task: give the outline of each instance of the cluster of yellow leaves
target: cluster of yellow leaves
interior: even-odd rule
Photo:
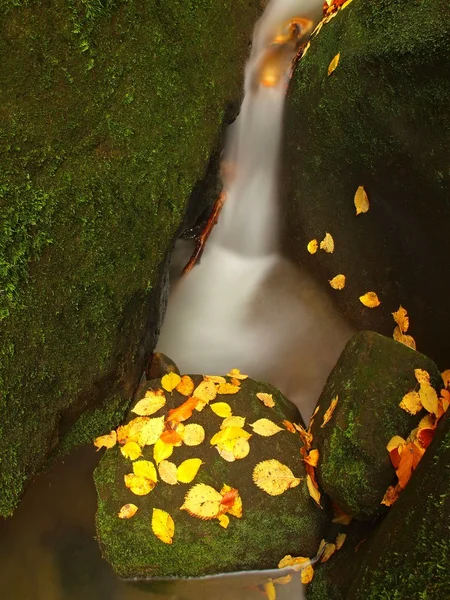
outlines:
[[[428,413],[421,420],[418,425],[410,434],[406,440],[400,436],[395,436],[387,443],[387,449],[398,480],[397,484],[389,486],[381,503],[390,506],[397,500],[399,495],[408,483],[413,471],[417,466],[433,438],[439,421],[448,409],[450,405],[450,392],[448,388],[449,383],[448,370],[442,374],[446,387],[440,391],[440,398],[431,384],[430,376],[428,372],[422,369],[415,369],[414,373],[419,387],[408,392],[402,399],[399,406],[408,413],[414,415],[424,408]]]
[[[179,508],[186,511],[192,516],[204,520],[218,519],[220,526],[227,529],[229,522],[228,514],[238,518],[242,518],[243,510],[242,502],[238,490],[227,485],[223,486],[220,493],[211,486],[201,483],[195,485],[189,489],[185,496],[183,505]]]
[[[410,323],[408,314],[406,309],[405,309],[400,305],[399,309],[392,313],[396,325],[393,332],[393,339],[398,342],[402,343],[415,350],[416,350],[416,343],[413,337],[405,334],[409,328]]]
[[[301,571],[301,580],[303,584],[308,584],[312,580],[314,575],[314,571],[311,563],[311,559],[304,557],[292,557],[291,555],[287,555],[282,558],[277,567],[281,569],[288,567],[292,567],[293,571]]]

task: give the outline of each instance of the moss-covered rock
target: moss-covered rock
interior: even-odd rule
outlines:
[[[239,100],[245,59],[253,26],[262,6],[259,1],[229,0],[104,0],[6,0],[0,8],[1,100],[2,122],[0,137],[2,160],[0,251],[0,317],[1,321],[0,392],[0,515],[11,514],[27,481],[38,471],[49,452],[65,437],[65,447],[88,439],[107,423],[117,423],[125,412],[124,399],[132,398],[147,356],[153,347],[161,313],[164,263],[183,218],[188,199],[197,181],[203,176],[210,154],[217,150],[226,108]]]
[[[354,335],[346,346],[330,376],[318,401],[319,409],[312,426],[313,444],[321,452],[317,472],[319,483],[335,503],[348,514],[360,519],[370,518],[380,513],[383,507],[380,503],[388,487],[396,476],[385,446],[395,434],[406,438],[425,413],[424,410],[412,416],[398,406],[406,393],[418,385],[413,370],[417,368],[428,370],[432,383],[437,390],[442,389],[442,381],[439,371],[431,359],[399,343],[373,332],[366,331]],[[338,400],[331,420],[322,428],[323,417],[336,395]]]
[[[251,451],[245,458],[231,462],[226,462],[210,444],[211,437],[218,432],[222,420],[207,405],[202,412],[195,411],[186,423],[198,423],[204,427],[206,434],[204,442],[195,447],[183,445],[176,447],[168,460],[178,465],[187,458],[199,457],[204,462],[192,483],[172,485],[159,481],[151,493],[145,496],[136,496],[124,486],[124,475],[132,471],[131,462],[124,458],[117,447],[107,451],[95,472],[95,480],[98,494],[97,533],[104,556],[111,564],[118,575],[125,578],[153,578],[201,576],[221,572],[274,568],[285,554],[314,556],[323,535],[325,511],[318,508],[309,495],[304,477],[304,468],[299,451],[301,443],[298,434],[283,430],[270,437],[253,434],[249,441]],[[246,379],[237,394],[218,395],[216,401],[226,402],[231,406],[233,414],[247,417],[245,428],[251,434],[252,428],[248,425],[261,417],[269,419],[282,427],[284,418],[297,423],[301,419],[296,407],[287,400],[273,386]],[[216,519],[203,521],[180,509],[187,491],[197,483],[204,483],[220,491],[224,483],[238,489],[243,502],[243,515],[241,519],[231,516],[228,528],[222,529]],[[276,496],[269,495],[253,483],[252,474],[256,463],[274,458],[290,468],[295,476],[304,478],[300,484]],[[151,532],[152,511],[153,507],[167,510],[175,521],[175,534],[171,545],[163,543]],[[121,506],[132,502],[140,508],[135,516],[128,520],[118,519],[117,514]],[[167,404],[157,416],[181,404],[186,398],[175,392],[166,394]],[[273,394],[276,405],[272,408],[265,407],[255,394],[261,391]],[[141,398],[148,387],[155,389],[159,386],[159,379],[143,386],[136,399]],[[153,446],[143,446],[143,459],[153,460]],[[202,380],[202,376],[193,376],[197,384]]]
[[[393,323],[390,313],[403,304],[411,314],[411,330],[420,350],[435,360],[441,368],[448,368],[450,325],[446,303],[439,299],[448,296],[450,283],[444,276],[448,268],[450,204],[449,147],[450,125],[447,108],[450,91],[450,4],[445,0],[354,0],[312,38],[308,52],[298,65],[289,89],[285,117],[285,145],[286,219],[288,252],[295,261],[313,272],[350,322],[358,329],[372,329],[387,335],[392,335]],[[335,238],[335,253],[310,255],[305,248],[312,238],[322,239],[327,230]],[[370,212],[356,217],[353,200],[356,189],[363,184],[370,199]],[[381,306],[373,310],[366,309],[357,299],[368,290],[376,291],[381,300]],[[347,275],[345,290],[333,291],[327,282],[339,272]],[[330,77],[327,73],[328,65],[339,52],[339,65]]]

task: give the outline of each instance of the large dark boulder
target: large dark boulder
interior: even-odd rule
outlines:
[[[390,314],[402,304],[411,314],[411,330],[420,350],[435,360],[442,369],[449,365],[448,339],[450,335],[446,298],[450,291],[449,279],[445,277],[450,249],[448,226],[450,219],[449,137],[448,100],[450,93],[450,4],[445,0],[354,0],[312,38],[308,52],[298,65],[288,92],[285,119],[285,153],[283,158],[286,208],[286,249],[295,261],[312,272],[331,295],[345,317],[358,329],[372,329],[391,336],[394,324]],[[331,254],[320,251],[311,257],[305,248],[312,238],[322,239],[327,230],[335,238],[335,252]],[[357,217],[353,201],[355,192],[363,184],[370,199],[370,211]],[[357,298],[368,291],[376,291],[382,305],[372,310],[364,307]],[[347,275],[345,290],[333,291],[326,282],[339,273]],[[327,74],[329,63],[340,52],[340,62],[331,76]]]
[[[261,2],[152,0],[5,1],[0,10],[2,160],[0,250],[0,308],[1,328],[0,389],[0,515],[11,515],[26,484],[39,469],[50,452],[64,439],[65,447],[91,438],[100,428],[120,420],[143,372],[144,360],[153,347],[162,312],[167,258],[184,216],[187,201],[197,181],[203,177],[210,155],[216,152],[227,106],[238,103],[252,28],[261,9]]]

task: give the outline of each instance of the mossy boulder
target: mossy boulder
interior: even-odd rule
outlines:
[[[246,417],[245,430],[252,434],[251,423],[261,418],[269,419],[284,429],[268,438],[254,433],[249,440],[250,452],[245,458],[230,462],[225,461],[210,443],[212,436],[218,432],[223,419],[215,414],[209,406],[193,414],[185,424],[196,423],[202,425],[206,433],[205,439],[200,445],[176,447],[168,460],[178,465],[187,458],[201,458],[203,464],[191,484],[170,485],[160,480],[149,495],[136,496],[124,486],[124,475],[132,471],[131,461],[124,458],[118,447],[107,450],[95,472],[95,481],[98,493],[97,532],[103,554],[120,577],[145,579],[154,578],[197,577],[215,573],[275,568],[285,554],[314,556],[323,536],[326,514],[315,503],[309,495],[306,484],[304,467],[300,457],[301,442],[298,435],[283,428],[282,421],[300,422],[301,418],[296,407],[283,397],[279,391],[269,385],[246,379],[237,394],[218,395],[215,401],[227,402],[231,407],[233,414]],[[224,483],[238,489],[243,503],[243,515],[241,519],[231,516],[228,529],[221,528],[217,519],[201,520],[180,509],[188,489],[199,483],[209,485],[220,491]],[[303,478],[300,484],[274,497],[255,485],[252,479],[253,469],[259,462],[275,458],[291,469],[295,477]],[[151,522],[153,507],[168,511],[175,523],[175,534],[171,545],[162,542],[152,533]],[[166,392],[167,403],[155,416],[163,414],[187,400],[176,391],[171,394]],[[139,510],[130,520],[120,520],[116,514],[125,503],[135,503]],[[257,391],[271,393],[276,404],[273,408],[266,407],[256,396]],[[157,389],[161,380],[154,380],[142,387],[136,399],[142,398],[148,388]],[[153,460],[153,446],[143,446],[143,459]],[[202,380],[202,376],[193,376],[196,385]],[[128,419],[136,416],[131,413]]]
[[[2,124],[0,133],[2,160],[0,251],[0,315],[1,323],[0,392],[0,515],[11,515],[25,486],[54,448],[90,440],[108,421],[112,426],[122,419],[142,373],[145,359],[153,348],[163,309],[168,255],[180,227],[191,192],[204,175],[210,155],[218,151],[222,127],[229,105],[237,106],[241,93],[244,66],[253,27],[262,7],[260,1],[102,0],[6,0],[0,9],[1,95]]]
[[[411,317],[411,333],[416,338],[418,349],[435,360],[442,369],[448,367],[450,327],[445,299],[450,291],[450,281],[443,275],[448,271],[450,204],[449,148],[450,124],[447,107],[450,94],[450,4],[445,0],[354,0],[314,36],[307,53],[297,66],[288,91],[285,115],[284,166],[286,233],[284,237],[288,254],[299,264],[312,272],[348,320],[357,330],[370,329],[392,336],[393,325],[391,314],[401,304],[407,308]],[[312,238],[322,239],[327,231],[334,235],[335,253],[319,252],[312,257],[305,248]],[[357,217],[353,201],[356,190],[363,184],[370,200],[370,211]],[[368,310],[357,299],[368,290],[376,291],[381,301],[380,308]],[[333,291],[327,282],[339,273],[346,274],[347,282],[342,291]],[[340,59],[337,69],[329,77],[327,71],[332,58],[339,53]]]
[[[442,389],[442,378],[436,366],[431,359],[401,344],[374,332],[366,331],[354,335],[347,344],[330,376],[318,401],[319,410],[312,426],[313,446],[320,450],[320,458],[317,470],[318,480],[323,489],[342,510],[359,519],[369,519],[380,513],[384,507],[379,503],[396,475],[385,446],[395,434],[406,438],[426,412],[422,411],[412,416],[399,407],[404,394],[418,386],[413,369],[421,368],[429,372],[432,383],[437,390]],[[323,417],[336,395],[339,399],[330,421],[322,428]]]

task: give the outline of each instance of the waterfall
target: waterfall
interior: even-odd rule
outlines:
[[[207,243],[200,263],[186,276],[174,282],[157,349],[171,357],[183,373],[223,374],[235,367],[254,378],[272,383],[298,406],[304,418],[308,419],[329,373],[351,334],[350,328],[340,317],[324,292],[304,273],[283,257],[279,251],[280,225],[277,189],[283,106],[291,61],[298,49],[295,34],[301,31],[304,39],[321,12],[322,0],[271,0],[255,29],[251,54],[245,71],[245,94],[239,116],[229,129],[226,143],[223,175],[226,201],[218,222]],[[174,271],[181,256],[186,263],[186,242],[180,241],[173,256]],[[293,19],[300,26],[289,26]]]

